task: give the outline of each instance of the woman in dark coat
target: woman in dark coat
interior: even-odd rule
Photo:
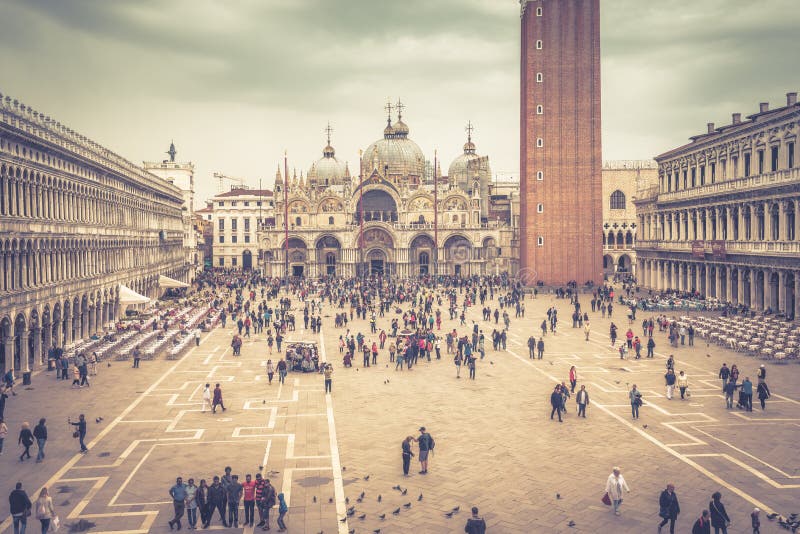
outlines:
[[[408,436],[402,443],[402,454],[403,468],[404,476],[408,476],[410,465],[410,460],[414,455],[411,449],[411,442],[416,439],[412,436]]]
[[[721,495],[719,492],[715,492],[712,496],[712,500],[709,504],[709,508],[711,519],[711,525],[714,529],[715,534],[727,534],[727,527],[730,523],[730,519],[726,511],[724,506],[721,502]]]
[[[30,429],[30,425],[28,422],[24,422],[21,429],[18,440],[18,443],[24,447],[24,450],[20,456],[20,462],[24,461],[25,457],[29,459],[31,458],[30,449],[34,442],[34,437]]]
[[[771,396],[769,389],[767,385],[764,381],[759,381],[757,387],[757,394],[760,401],[761,407],[763,411],[765,408],[765,400]]]
[[[665,490],[663,490],[660,496],[659,501],[660,510],[659,515],[662,519],[661,523],[658,526],[658,532],[661,533],[663,527],[669,522],[670,524],[670,534],[674,534],[675,530],[675,523],[680,512],[680,508],[677,496],[674,491],[674,484],[668,484]]]

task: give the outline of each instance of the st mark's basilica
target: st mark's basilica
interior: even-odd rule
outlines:
[[[392,124],[391,105],[382,137],[362,151],[357,175],[353,175],[346,163],[337,158],[328,133],[328,142],[321,158],[312,164],[306,175],[288,177],[278,169],[274,189],[274,220],[266,220],[259,235],[261,261],[266,275],[283,276],[287,267],[290,276],[316,277],[323,275],[347,276],[377,274],[404,277],[428,274],[469,276],[515,272],[518,255],[513,212],[499,216],[493,208],[490,192],[492,176],[488,156],[478,156],[470,124],[462,153],[450,164],[447,176],[441,176],[436,162],[432,165],[421,149],[409,136],[410,129],[402,120],[402,104],[398,104],[397,120]],[[284,226],[284,217],[288,217],[288,228]]]

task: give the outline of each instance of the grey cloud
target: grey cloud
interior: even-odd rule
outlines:
[[[180,135],[179,150],[196,162],[199,174],[228,169],[242,175],[271,177],[285,147],[292,149],[294,164],[305,169],[320,154],[322,126],[334,119],[336,152],[355,166],[355,153],[381,134],[383,99],[402,97],[408,105],[406,113],[412,134],[430,158],[438,147],[443,169],[460,150],[466,119],[476,121],[478,150],[491,156],[493,169],[518,172],[519,5],[516,0],[60,0],[5,0],[0,21],[2,89],[117,150],[131,159],[150,159],[163,150],[161,137]],[[800,19],[794,0],[663,0],[602,0],[603,108],[603,142],[605,158],[647,158],[676,146],[704,128],[705,121],[726,122],[732,111],[751,112],[762,99],[778,104],[786,91],[800,89],[795,62],[800,55],[800,40],[795,38]]]

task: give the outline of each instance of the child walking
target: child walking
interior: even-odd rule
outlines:
[[[278,506],[279,515],[277,519],[277,524],[279,528],[278,532],[285,532],[287,529],[284,520],[284,518],[288,511],[288,507],[286,503],[285,498],[283,493],[278,493],[279,508]]]

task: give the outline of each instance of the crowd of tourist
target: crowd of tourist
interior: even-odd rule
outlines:
[[[287,282],[240,271],[213,270],[205,272],[196,279],[193,295],[215,311],[223,328],[233,327],[231,342],[233,356],[239,356],[243,341],[258,333],[265,340],[266,372],[270,385],[276,372],[281,383],[289,372],[321,373],[327,394],[332,393],[333,364],[321,362],[316,338],[304,333],[302,341],[286,342],[286,335],[300,328],[312,334],[320,333],[323,323],[337,333],[342,368],[375,366],[383,357],[398,372],[416,369],[420,363],[452,358],[456,378],[461,378],[461,367],[467,367],[469,379],[476,380],[478,364],[489,351],[508,351],[508,333],[512,320],[525,320],[525,298],[537,298],[546,290],[541,286],[527,293],[519,283],[504,276],[447,277],[400,280],[381,277],[351,278],[324,277],[317,280],[292,279]],[[665,311],[637,322],[636,313],[684,308],[687,303],[705,302],[705,310],[715,305],[694,293],[637,294],[636,280],[629,276],[616,287],[610,283],[598,287],[571,285],[551,290],[556,299],[568,299],[571,313],[566,322],[588,343],[594,318],[614,318],[615,305],[623,306],[628,317],[628,329],[610,322],[609,339],[616,350],[618,337],[620,358],[654,357],[655,333],[666,336],[666,344],[673,352],[694,345],[694,329],[681,325]],[[169,528],[181,528],[184,513],[190,529],[209,526],[216,512],[224,527],[255,526],[255,510],[260,514],[257,525],[268,531],[270,510],[278,506],[278,526],[283,532],[288,506],[261,473],[245,474],[243,481],[227,467],[224,475],[204,478],[179,478],[169,491],[175,510]],[[554,385],[550,398],[550,418],[563,423],[573,401],[578,417],[586,418],[591,396],[586,383],[579,384],[578,369],[573,365],[566,380]],[[754,391],[763,408],[771,394],[766,383],[766,368],[759,367],[755,389],[748,376],[740,382],[737,365],[723,366],[719,373],[728,409],[732,408],[735,391],[740,391],[738,407],[751,411]],[[79,352],[69,357],[54,347],[51,357],[57,378],[70,379],[69,366],[73,366],[73,387],[89,387],[88,377],[97,374],[98,357]],[[551,305],[539,326],[541,334],[527,339],[530,359],[541,360],[545,354],[545,337],[560,334],[558,308]],[[422,475],[428,473],[428,453],[434,449],[433,439],[423,426],[419,438],[406,437],[400,447],[403,474],[408,476],[413,443],[417,443]],[[37,442],[39,446],[38,463],[45,459],[46,428],[44,418],[33,431],[26,422],[20,431],[21,461],[31,458],[30,449]],[[676,386],[683,401],[691,395],[689,376],[683,368],[676,372],[674,355],[666,359],[666,398],[672,401]],[[695,523],[693,532],[707,532],[711,526],[725,531],[725,513],[717,494]],[[670,483],[659,498],[660,530],[669,523],[671,533],[680,510],[674,485]],[[607,503],[619,515],[623,492],[630,490],[617,467],[606,481]],[[203,411],[224,408],[220,384],[212,391],[208,383],[203,393]],[[0,451],[9,430],[2,419],[6,399],[13,394],[13,374],[0,392]],[[648,404],[635,384],[626,391],[634,421]],[[82,414],[77,422],[70,421],[85,453],[86,420]],[[36,517],[43,520],[56,518],[52,505]],[[153,328],[167,324],[168,315],[153,320]],[[24,500],[17,491],[12,515]],[[475,508],[470,525],[481,525]],[[239,521],[240,500],[244,509],[244,521]],[[479,306],[481,322],[472,318]],[[25,519],[14,514],[15,524]],[[527,321],[538,325],[538,317]],[[138,328],[135,322],[124,328]]]

